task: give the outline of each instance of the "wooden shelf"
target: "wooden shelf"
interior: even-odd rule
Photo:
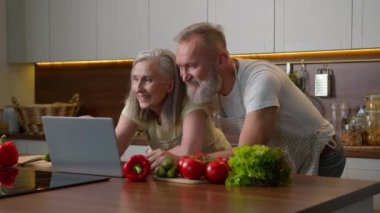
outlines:
[[[347,157],[358,158],[367,158],[376,159],[380,159],[380,146],[345,146],[345,149]]]

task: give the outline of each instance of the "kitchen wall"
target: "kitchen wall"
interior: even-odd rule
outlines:
[[[7,62],[7,54],[6,13],[6,0],[0,0],[0,108],[11,104],[10,96],[15,95],[21,103],[26,104],[30,104],[34,103],[34,66],[31,64],[9,65]]]
[[[36,103],[41,103],[66,102],[76,93],[80,93],[80,106],[79,115],[84,115],[112,117],[116,123],[124,105],[124,101],[128,94],[131,65],[131,62],[120,62],[116,63],[97,63],[53,65],[36,65],[35,80],[35,99]]]
[[[81,106],[80,115],[88,114],[94,116],[108,116],[113,117],[116,122],[123,106],[123,101],[127,94],[131,65],[128,61],[124,63],[114,63],[94,65],[58,65],[36,66],[36,72],[35,79],[36,85],[35,94],[37,103],[48,103],[67,100],[76,92],[81,93]],[[315,75],[318,69],[322,67],[323,63],[307,63],[305,74],[306,81],[305,92],[324,117],[330,120],[331,114],[331,105],[334,101],[340,104],[345,101],[351,109],[350,113],[355,114],[358,110],[360,106],[364,104],[366,94],[375,92],[380,93],[380,61],[366,62],[345,62],[336,63],[338,62],[328,63],[327,67],[332,69],[332,93],[330,97],[323,98],[314,96],[314,87]],[[301,64],[294,64],[293,69],[297,71],[301,70]],[[285,65],[281,63],[278,65],[285,70]]]
[[[374,62],[361,62],[329,63],[327,67],[331,69],[333,73],[331,87],[332,85],[332,93],[330,97],[314,97],[314,87],[315,75],[318,69],[322,67],[322,64],[306,64],[306,90],[305,92],[310,98],[314,104],[326,118],[330,119],[331,115],[331,104],[335,102],[341,104],[343,101],[347,103],[350,109],[350,115],[356,114],[360,107],[360,106],[365,104],[365,95],[371,93],[380,93],[380,85],[379,81],[380,77],[380,62],[372,61]],[[294,70],[301,70],[301,65],[295,65]]]

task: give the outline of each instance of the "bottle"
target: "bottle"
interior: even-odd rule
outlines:
[[[364,145],[368,145],[368,133],[367,120],[365,112],[365,107],[363,106],[361,106],[357,114],[353,118],[353,119],[355,122],[357,124],[361,126],[362,144]]]
[[[331,104],[331,122],[334,127],[335,130],[337,135],[341,135],[341,126],[339,120],[340,122],[339,116],[338,118],[339,113],[338,115],[338,109],[337,102],[336,104],[335,102]]]
[[[345,129],[345,125],[348,124],[349,113],[349,109],[347,104],[346,102],[342,102],[342,103],[340,107],[340,121],[341,129],[340,127],[341,132]]]

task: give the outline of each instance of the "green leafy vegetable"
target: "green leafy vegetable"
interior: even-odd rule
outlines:
[[[226,181],[226,186],[249,186],[253,185],[268,186],[282,186],[290,184],[291,180],[291,169],[287,162],[283,153],[280,148],[272,148],[262,145],[249,146],[245,145],[234,149],[233,153],[234,155],[228,161],[231,168],[231,171]]]

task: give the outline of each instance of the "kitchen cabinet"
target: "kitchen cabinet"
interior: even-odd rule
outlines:
[[[50,0],[50,61],[57,61],[82,60],[93,60],[97,59],[96,55],[97,51],[96,36],[97,31],[96,14],[96,1],[90,0]]]
[[[208,13],[208,20],[211,22],[221,24],[225,33],[229,51],[233,54],[248,53],[257,53],[274,52],[274,0],[238,0],[234,1],[226,0],[209,0]]]
[[[7,0],[7,40],[8,62],[11,63],[30,63],[38,61],[48,61],[49,59],[49,0]]]
[[[328,50],[337,49],[351,49],[352,12],[352,1],[342,0],[336,0],[332,1],[328,0],[276,0],[275,5],[275,52],[302,51]]]
[[[109,1],[97,0],[97,59],[118,59],[135,58],[138,52],[148,48],[148,0],[141,0],[137,1],[133,0],[107,0]]]
[[[380,1],[376,0],[354,0],[353,3],[353,19],[352,48],[367,48],[380,47],[380,22],[377,20],[380,20],[380,13],[378,12],[380,8]]]
[[[149,48],[163,48],[175,51],[176,45],[173,39],[178,32],[189,25],[198,22],[207,21],[207,1],[201,0],[194,0],[190,1],[186,0],[162,0],[158,1],[154,0],[149,0]]]
[[[189,25],[197,22],[208,21],[222,25],[225,31],[229,52],[234,54],[329,50],[336,49],[367,48],[380,47],[380,31],[379,14],[380,2],[376,0],[357,0],[353,1],[339,0],[332,1],[326,0],[238,0],[234,1],[222,0],[196,0],[192,1],[180,0],[143,0],[139,1],[127,0],[94,1],[90,0],[7,0],[7,25],[8,63],[30,63],[42,61],[93,60],[134,58],[139,51],[150,48],[165,48],[174,51],[176,46],[172,39],[180,30]]]
[[[356,179],[371,180],[380,181],[380,159],[374,159],[354,158],[347,158],[346,163],[345,169],[343,173],[342,178]],[[375,196],[374,197],[374,208],[380,210],[380,194],[379,194]]]

